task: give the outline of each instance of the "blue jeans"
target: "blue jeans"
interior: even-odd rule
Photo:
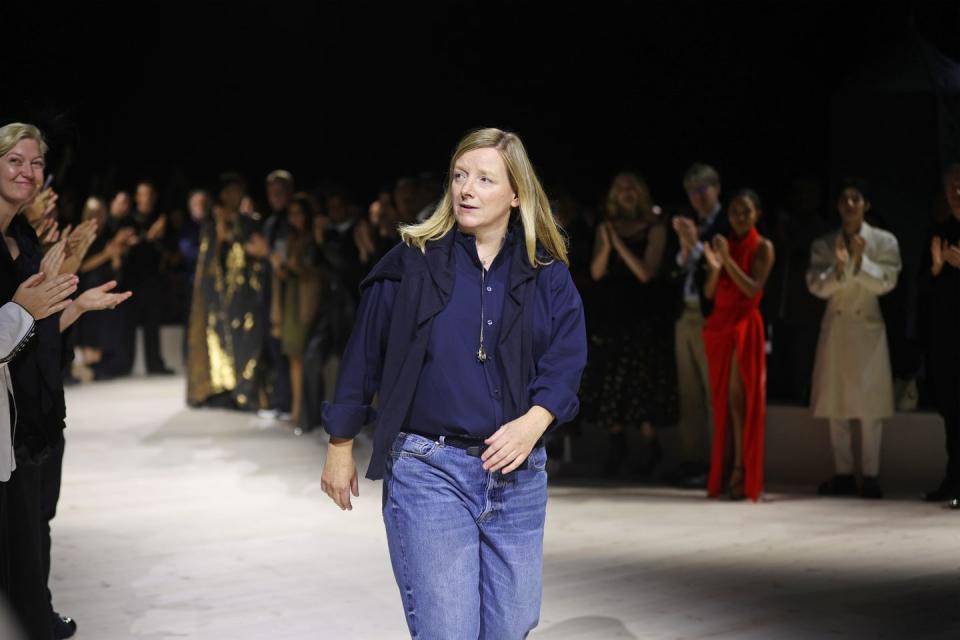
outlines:
[[[512,640],[524,638],[538,623],[541,598],[543,532],[547,494],[546,454],[544,447],[535,448],[528,458],[528,468],[505,475],[483,471],[481,458],[469,456],[464,450],[402,431],[395,440],[387,461],[383,485],[383,512],[393,570],[400,592],[411,637],[420,640],[448,640],[453,639]]]

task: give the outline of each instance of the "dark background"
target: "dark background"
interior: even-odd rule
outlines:
[[[346,184],[361,201],[400,175],[428,170],[442,173],[455,142],[471,127],[494,125],[519,131],[547,182],[564,185],[583,201],[593,205],[616,169],[632,166],[648,177],[657,201],[681,200],[680,175],[694,159],[716,164],[729,188],[750,184],[776,200],[791,176],[804,172],[827,180],[847,172],[870,174],[921,165],[924,178],[910,176],[908,186],[927,201],[936,190],[938,166],[944,162],[936,75],[928,49],[960,59],[960,17],[956,2],[659,2],[523,3],[492,0],[429,3],[285,2],[128,3],[117,7],[75,2],[65,6],[4,2],[5,47],[13,58],[0,76],[0,121],[25,120],[41,125],[50,138],[58,186],[105,192],[126,186],[143,174],[201,185],[228,168],[242,171],[257,191],[266,172],[281,165],[293,171],[302,187],[328,180]]]
[[[883,299],[895,375],[911,379],[920,367],[917,282],[928,243],[927,228],[941,203],[940,168],[960,158],[960,4],[959,0],[825,1],[520,2],[461,0],[442,2],[169,2],[40,4],[0,0],[0,20],[5,32],[0,79],[0,122],[23,121],[39,124],[50,141],[49,165],[67,222],[88,194],[110,197],[148,175],[160,184],[162,209],[183,208],[187,189],[213,186],[223,170],[241,171],[263,207],[263,177],[278,166],[292,171],[301,190],[332,183],[343,186],[361,210],[398,177],[429,171],[442,176],[455,144],[469,128],[496,126],[519,132],[551,194],[564,189],[595,212],[614,173],[628,167],[647,177],[655,200],[672,212],[685,201],[680,178],[693,161],[705,161],[719,168],[727,194],[746,185],[759,191],[765,202],[764,233],[775,232],[778,212],[789,208],[789,187],[798,176],[821,189],[819,212],[829,226],[837,220],[831,192],[843,176],[865,177],[872,188],[870,221],[896,233],[905,265],[896,291]],[[767,307],[768,320],[790,323],[790,313]],[[815,328],[820,312],[814,308],[806,322]],[[777,291],[768,291],[768,302],[776,307]],[[784,379],[775,365],[770,379]]]

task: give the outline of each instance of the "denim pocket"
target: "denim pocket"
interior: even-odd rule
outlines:
[[[545,471],[547,460],[546,448],[544,445],[533,449],[527,459],[528,469],[534,471]]]
[[[429,458],[439,449],[440,445],[438,442],[418,435],[404,432],[400,432],[394,441],[390,451],[390,455],[395,458],[406,457],[413,457],[423,459]]]

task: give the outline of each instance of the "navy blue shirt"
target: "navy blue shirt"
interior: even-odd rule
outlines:
[[[502,382],[496,350],[507,282],[514,234],[510,233],[488,271],[483,271],[478,255],[475,237],[454,230],[454,284],[449,303],[435,317],[407,426],[413,430],[442,435],[465,435],[482,438],[492,435],[504,421]],[[482,363],[477,359],[481,322],[481,296],[482,296],[484,347],[488,359]]]
[[[493,325],[485,325],[486,365],[480,366],[475,357],[479,339],[478,313],[459,332],[454,321],[473,297],[476,312],[479,306],[479,267],[456,231],[428,243],[425,251],[401,244],[384,256],[364,282],[356,322],[342,359],[334,401],[323,403],[322,425],[332,437],[353,438],[365,424],[378,423],[367,478],[382,478],[387,452],[397,433],[404,428],[427,431],[421,421],[463,433],[474,424],[479,435],[488,435],[504,424],[519,417],[536,404],[555,416],[553,426],[572,420],[579,407],[577,392],[587,353],[582,302],[566,266],[557,260],[531,267],[520,227],[516,227],[511,247],[504,247],[492,269],[491,291],[483,290],[494,310]],[[452,369],[461,372],[438,383],[439,377]],[[467,351],[462,355],[449,352],[453,344]],[[371,405],[375,395],[379,397],[379,412]],[[492,392],[499,390],[503,400],[496,402]],[[486,329],[495,333],[488,345]],[[459,275],[464,268],[473,282]],[[456,301],[464,296],[465,306]],[[475,413],[468,407],[482,407]]]

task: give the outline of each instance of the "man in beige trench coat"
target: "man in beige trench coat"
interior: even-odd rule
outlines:
[[[892,374],[884,324],[878,297],[891,291],[896,285],[901,263],[897,239],[890,233],[864,223],[864,216],[870,207],[863,184],[851,179],[841,186],[837,205],[842,221],[841,228],[820,237],[812,245],[807,281],[810,292],[828,301],[822,322],[813,375],[811,400],[814,416],[828,419],[836,474],[818,487],[820,495],[853,495],[857,493],[853,461],[851,420],[859,419],[861,426],[861,465],[862,483],[858,493],[865,498],[883,498],[878,479],[883,419],[894,414]]]

